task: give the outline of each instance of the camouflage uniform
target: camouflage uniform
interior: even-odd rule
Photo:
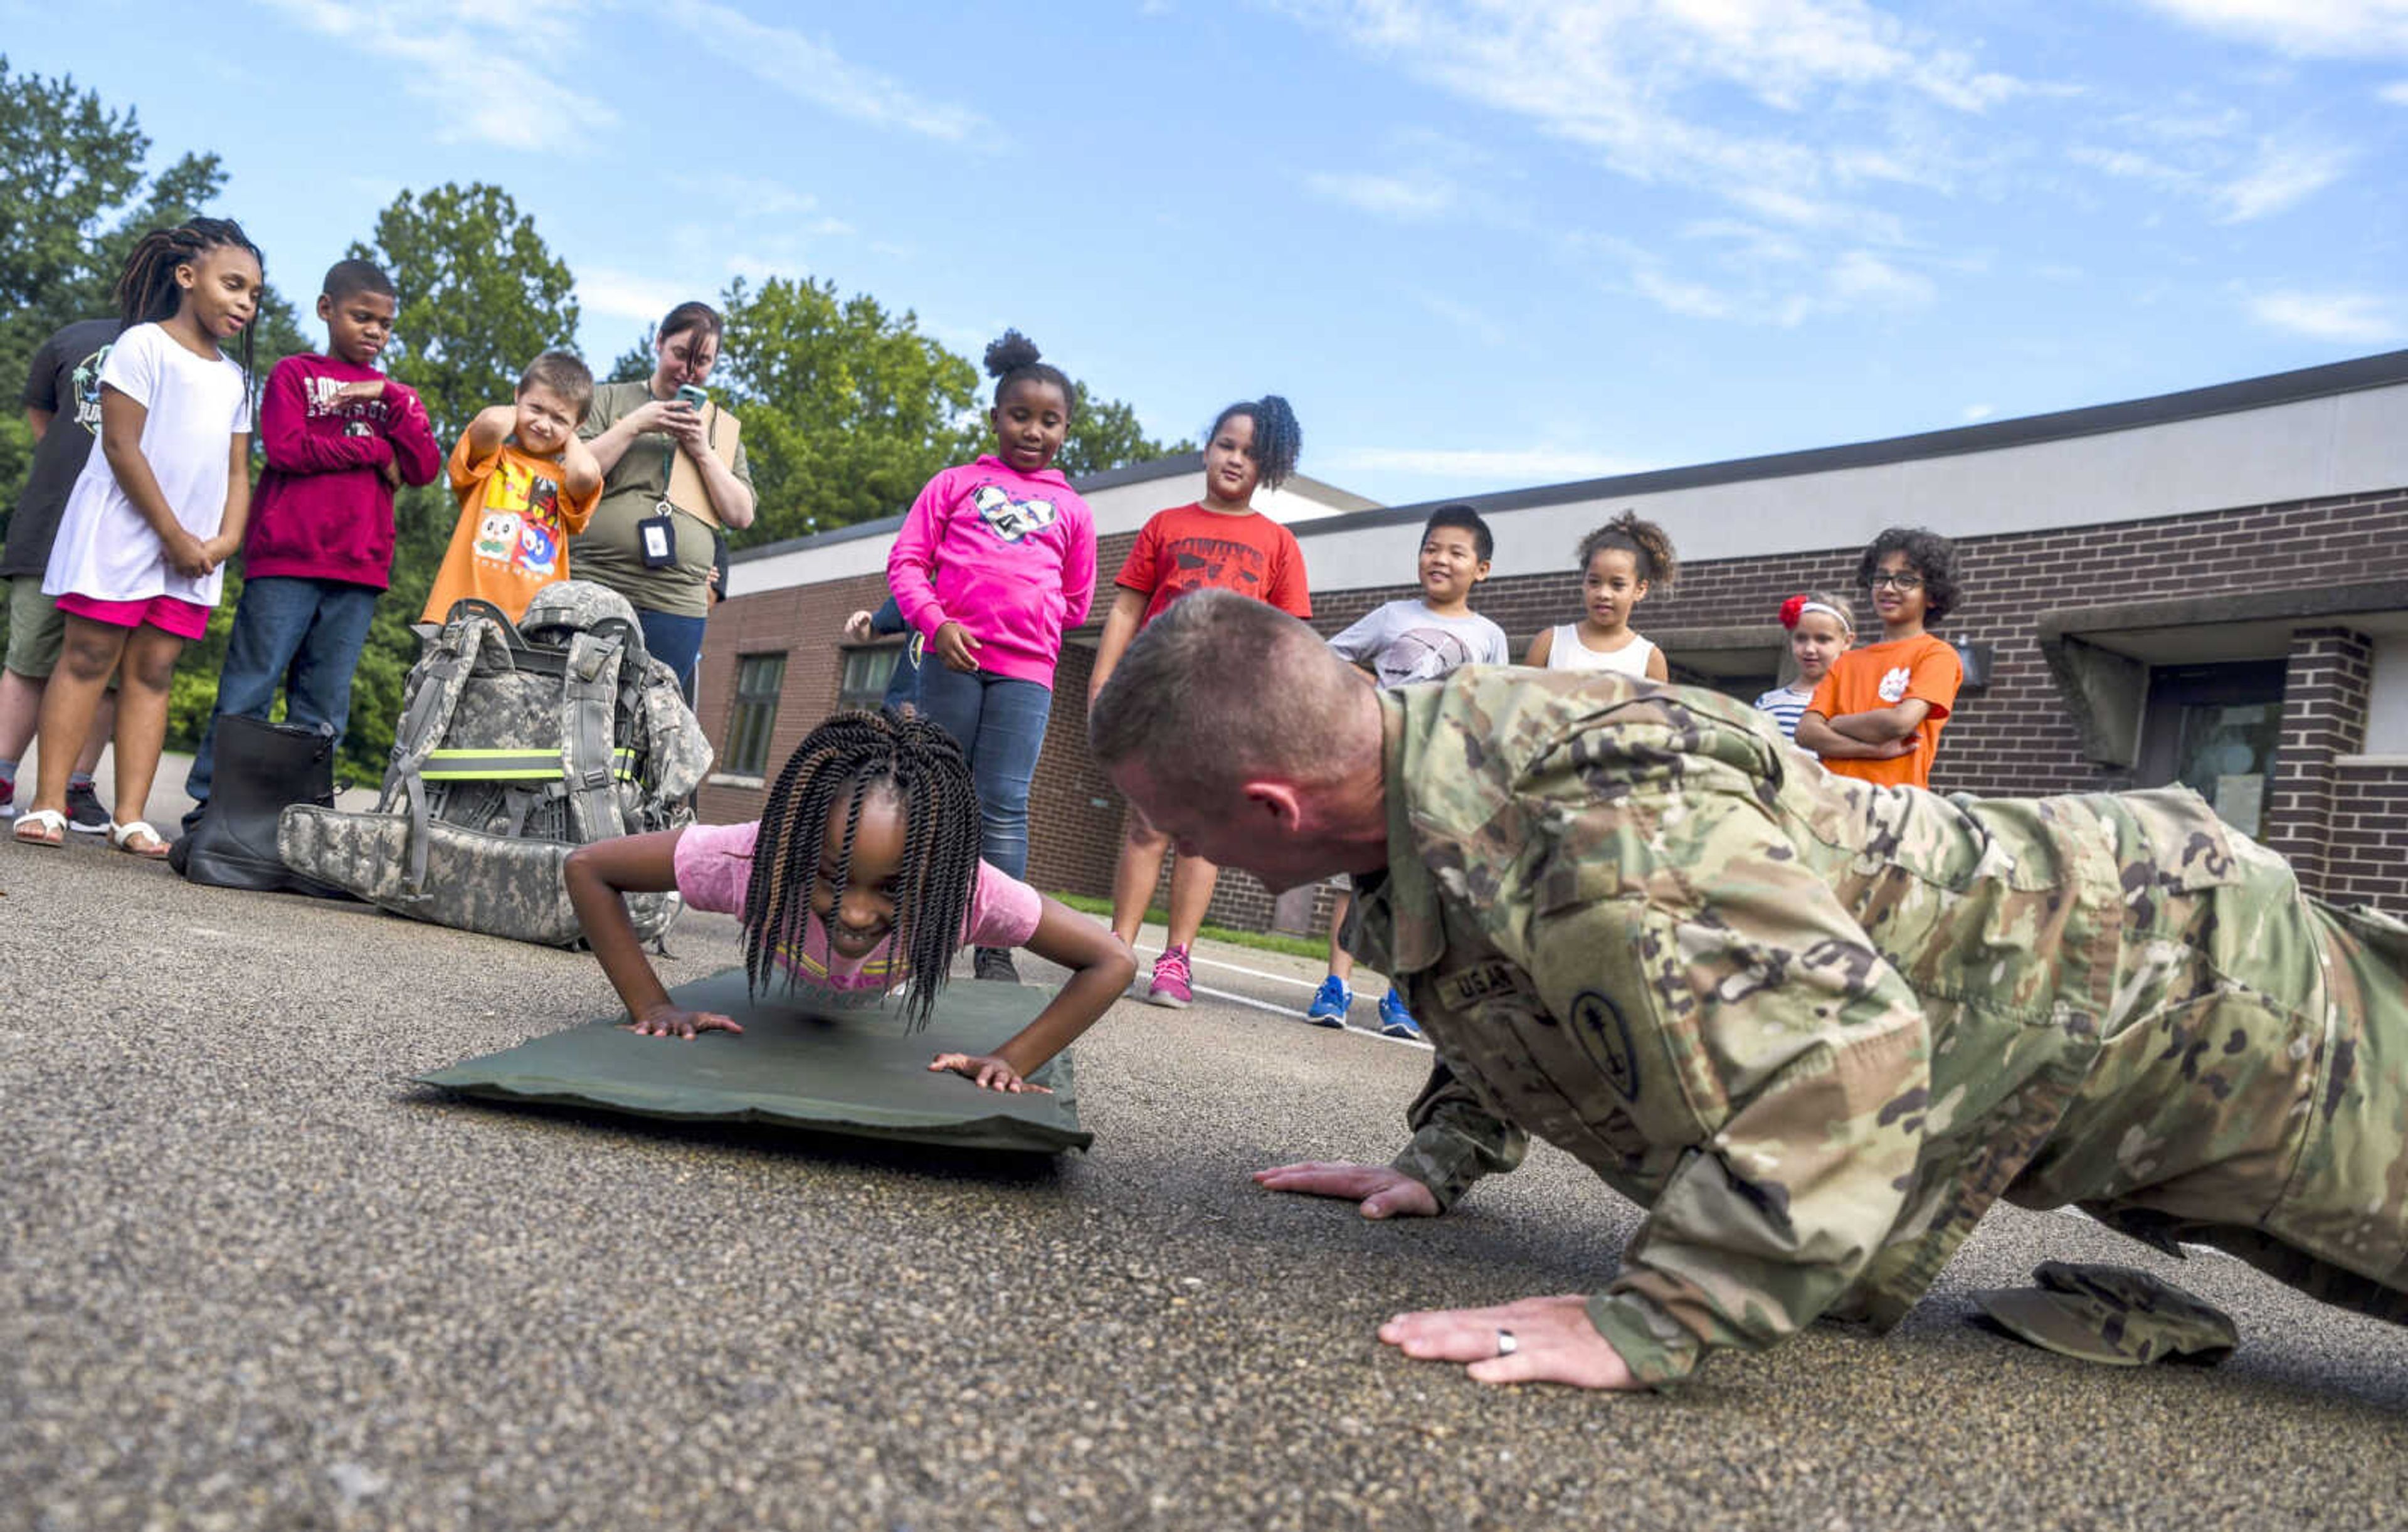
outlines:
[[[1617,678],[1479,669],[1382,697],[1391,866],[1360,893],[1354,952],[1396,979],[1437,1049],[1437,1068],[1410,1115],[1416,1137],[1395,1163],[1451,1205],[1478,1176],[1512,1168],[1536,1132],[1652,1210],[1589,1317],[1644,1382],[1679,1380],[1713,1346],[1765,1347],[1828,1311],[1895,1324],[1999,1196],[2038,1208],[2076,1202],[2143,1238],[2214,1242],[2321,1296],[2401,1318],[2408,1310],[2408,942],[2402,931],[2306,900],[2283,860],[2227,828],[2186,790],[1977,803],[1842,779],[1790,749],[1760,714],[1715,694]]]

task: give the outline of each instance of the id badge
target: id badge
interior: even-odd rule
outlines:
[[[659,504],[655,512],[636,523],[642,566],[649,570],[666,568],[677,565],[676,531],[671,507],[665,501]]]

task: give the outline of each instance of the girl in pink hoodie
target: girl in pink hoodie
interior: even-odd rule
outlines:
[[[925,640],[927,657],[919,682],[919,709],[957,739],[970,762],[982,810],[982,854],[986,862],[1015,879],[1025,876],[1027,854],[1027,797],[1050,711],[1053,680],[1065,631],[1085,621],[1097,570],[1092,512],[1053,465],[1072,419],[1076,390],[1062,370],[1042,362],[1036,345],[1010,330],[985,352],[986,369],[997,380],[989,418],[996,436],[996,451],[936,475],[914,502],[888,557],[888,584],[905,622]],[[1008,950],[980,948],[976,977],[1017,981]]]

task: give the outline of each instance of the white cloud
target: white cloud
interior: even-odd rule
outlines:
[[[1996,414],[1996,408],[1988,403],[1966,406],[1961,412],[1961,419],[1968,423],[1974,423],[1990,418]]]
[[[2377,93],[2379,99],[2388,104],[2408,107],[2408,79],[2391,83],[2380,89]]]
[[[2028,89],[1860,0],[1668,0],[1656,5],[1576,5],[1546,0],[1289,0],[1289,9],[1456,96],[1528,121],[1548,134],[1592,150],[1614,171],[1642,181],[1678,181],[1746,202],[1763,216],[1818,224],[1843,222],[1857,210],[1833,205],[1822,190],[1828,182],[1874,179],[1942,184],[1949,174],[1940,135],[1914,108],[1975,115]],[[1815,141],[1845,107],[1863,103],[1895,109],[1889,142],[1827,147]],[[1731,91],[1751,97],[1759,111],[1732,111]],[[1751,118],[1771,120],[1770,132],[1731,125]]]
[[[578,274],[576,294],[581,310],[588,315],[598,314],[652,323],[691,295],[683,286],[610,268],[588,265]]]
[[[2200,28],[2260,44],[2290,55],[2355,57],[2408,52],[2408,0],[2147,0],[2155,8]]]
[[[528,0],[508,7],[488,7],[476,0],[265,0],[270,7],[322,36],[401,67],[391,73],[426,107],[438,141],[477,141],[509,150],[554,153],[619,121],[616,114],[577,84],[563,84],[542,72],[513,71],[508,90],[463,89],[461,61],[493,57],[561,57],[564,37],[576,37],[595,8],[581,0]]]
[[[944,141],[966,141],[988,127],[985,118],[964,107],[922,96],[889,77],[844,59],[831,46],[795,30],[758,21],[729,6],[708,0],[666,0],[660,12],[721,59],[791,94],[842,116]]]
[[[1315,172],[1306,178],[1306,185],[1317,194],[1382,217],[1410,222],[1430,220],[1449,210],[1455,203],[1454,187],[1441,180],[1409,180],[1400,177],[1363,174],[1346,175]]]
[[[1640,471],[1656,465],[1585,451],[1544,448],[1490,450],[1368,447],[1338,450],[1328,460],[1339,472],[1408,472],[1435,479],[1533,483],[1598,478]]]
[[[2222,208],[2224,222],[2245,222],[2285,210],[2341,178],[2350,157],[2344,151],[2323,147],[2282,147],[2267,145],[2254,165],[2243,175],[2216,188],[2215,199]]]
[[[2348,150],[2328,144],[2258,141],[2251,149],[2203,136],[2178,150],[2180,163],[2134,150],[2079,144],[2066,150],[2070,159],[2113,178],[2141,182],[2207,204],[2225,223],[2247,222],[2283,212],[2340,179],[2354,158]]]
[[[2362,345],[2388,344],[2408,333],[2398,303],[2368,293],[2312,293],[2286,290],[2259,294],[2249,301],[2250,312],[2259,323],[2312,339]]]

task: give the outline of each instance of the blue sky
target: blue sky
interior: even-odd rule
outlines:
[[[2000,0],[1882,7],[1851,0],[1671,0],[1661,4],[1447,0],[1068,0],[1054,6],[768,6],[761,0],[223,0],[217,5],[0,3],[12,68],[74,77],[139,112],[163,152],[214,148],[232,172],[224,210],[245,222],[296,295],[398,190],[481,178],[508,188],[579,277],[587,351],[607,360],[673,300],[715,294],[732,275],[813,275],[904,308],[965,353],[1010,323],[1163,435],[1195,434],[1230,398],[1284,393],[1305,424],[1305,471],[1395,503],[1875,437],[2203,385],[2408,345],[2401,150],[2408,138],[2408,0],[2158,0],[2041,7]]]

